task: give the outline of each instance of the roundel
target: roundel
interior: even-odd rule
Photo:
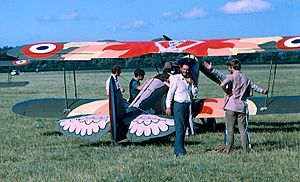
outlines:
[[[290,37],[284,38],[277,42],[277,48],[284,50],[300,50],[300,38],[299,36],[297,37]]]
[[[33,58],[45,58],[50,57],[58,52],[63,49],[63,44],[57,43],[36,43],[38,44],[33,44],[25,46],[22,48],[22,52],[28,57]]]
[[[28,64],[30,62],[27,60],[15,60],[17,61],[13,61],[13,64],[17,66],[20,66]]]

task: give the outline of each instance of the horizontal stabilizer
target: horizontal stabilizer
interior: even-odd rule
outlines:
[[[77,116],[74,116],[62,119],[57,122],[57,127],[61,133],[62,133],[67,136],[77,137],[85,139],[95,140],[99,139],[102,135],[108,132],[110,128],[109,115],[81,115]]]
[[[160,138],[169,135],[175,131],[175,125],[174,120],[172,117],[164,116],[160,116],[148,114],[141,114],[131,121],[127,135],[128,140],[132,142],[138,142],[147,141],[151,139]]]

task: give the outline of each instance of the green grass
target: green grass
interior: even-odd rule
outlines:
[[[90,142],[60,135],[55,128],[55,121],[50,119],[38,119],[22,117],[13,113],[10,108],[17,102],[27,99],[54,97],[64,97],[63,76],[61,72],[43,72],[39,73],[26,73],[21,76],[13,76],[13,81],[27,80],[31,82],[28,86],[16,88],[0,88],[0,134],[1,138],[0,149],[0,181],[299,181],[300,157],[300,114],[257,116],[250,117],[252,152],[247,155],[242,153],[238,132],[235,136],[235,150],[231,155],[220,154],[212,150],[217,145],[223,141],[223,132],[207,132],[186,138],[186,147],[189,153],[186,157],[176,158],[172,156],[174,138],[158,143],[139,143],[133,144],[126,141],[122,142],[116,147],[112,147],[110,135],[106,135],[97,142]],[[95,98],[104,99],[105,82],[109,74],[109,69],[100,71],[81,71],[77,73],[78,95],[82,98]],[[274,95],[299,95],[300,85],[300,65],[279,65]],[[268,75],[268,66],[262,65],[258,66],[244,66],[243,70],[258,84],[266,88]],[[223,93],[218,86],[201,75],[199,82],[199,98],[208,97],[222,97]],[[73,95],[72,82],[72,74],[67,74],[69,96]],[[125,78],[130,79],[132,75],[132,70],[128,71],[124,70],[122,74]],[[146,78],[155,75],[155,71],[146,71]],[[8,75],[0,74],[0,81],[6,81]],[[126,88],[128,84],[125,80],[120,79],[121,84]],[[216,121],[223,124],[222,120]],[[124,95],[128,97],[128,92]]]

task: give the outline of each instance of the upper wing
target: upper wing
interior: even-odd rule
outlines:
[[[47,43],[39,43],[21,46],[11,49],[6,53],[9,55],[21,59],[62,60],[90,60],[94,58],[127,58],[139,56],[151,53],[161,53],[165,52],[180,53],[189,53],[198,56],[226,56],[235,55],[243,53],[272,52],[291,50],[300,50],[300,36],[286,37],[276,36],[274,37],[250,38],[214,39],[216,40],[181,40],[161,41],[127,42],[79,42],[57,43],[45,42]]]

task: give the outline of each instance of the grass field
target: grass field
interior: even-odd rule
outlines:
[[[13,81],[30,81],[30,84],[24,87],[12,88],[0,88],[0,134],[1,138],[0,149],[0,181],[300,181],[300,114],[257,116],[250,117],[251,141],[253,149],[248,155],[242,153],[238,132],[235,136],[235,149],[233,153],[228,155],[218,153],[211,149],[223,141],[223,132],[207,132],[186,138],[186,147],[189,154],[181,158],[175,158],[172,154],[174,138],[158,143],[139,143],[133,144],[126,141],[121,142],[118,146],[112,148],[112,142],[109,133],[95,143],[60,135],[55,128],[55,121],[50,119],[38,119],[22,117],[13,113],[10,108],[16,103],[26,99],[53,97],[64,97],[63,77],[62,72],[42,72],[38,73],[26,73],[20,76],[13,77]],[[79,71],[77,75],[78,95],[82,98],[95,98],[104,99],[105,82],[110,73],[108,69],[99,71]],[[278,68],[274,95],[300,95],[300,65],[279,65]],[[269,66],[265,65],[257,66],[244,66],[243,70],[251,77],[254,82],[263,87],[267,86],[268,70]],[[218,86],[201,75],[199,82],[199,98],[208,97],[222,97],[223,93]],[[67,74],[69,95],[73,95],[72,82],[72,74]],[[132,75],[132,70],[123,70],[122,76],[130,80]],[[7,74],[0,73],[0,82],[7,81]],[[146,70],[146,78],[156,75],[154,71]],[[124,80],[120,79],[121,84],[127,89],[128,82]],[[223,124],[222,120],[216,121]],[[128,97],[128,91],[124,96]]]

